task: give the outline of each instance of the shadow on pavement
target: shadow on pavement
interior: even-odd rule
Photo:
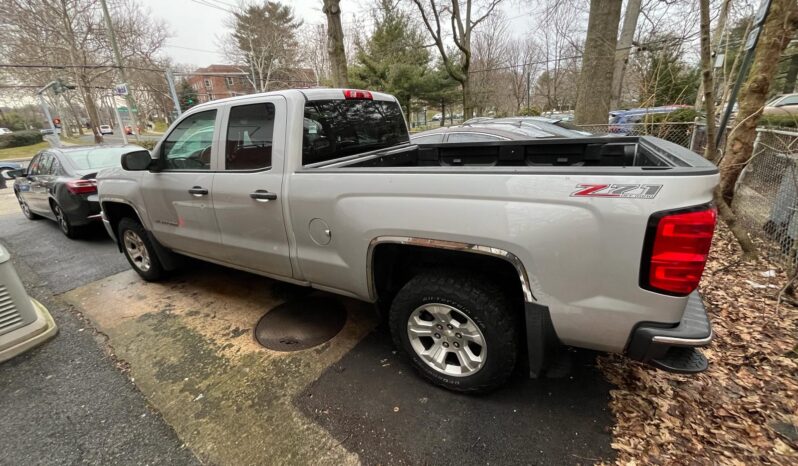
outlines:
[[[323,426],[349,450],[359,454],[364,464],[488,464],[583,464],[612,459],[609,429],[611,418],[608,408],[610,384],[604,380],[594,364],[595,353],[585,351],[575,352],[571,375],[558,379],[533,380],[517,378],[506,387],[491,394],[479,397],[456,394],[431,385],[420,378],[405,357],[395,351],[386,332],[379,330],[371,334],[295,399],[295,404],[307,415]]]

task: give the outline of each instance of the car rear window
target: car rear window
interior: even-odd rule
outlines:
[[[313,164],[352,155],[390,147],[399,144],[409,142],[409,135],[399,105],[394,101],[354,100],[316,100],[305,103],[303,137],[303,165]]]
[[[125,148],[105,148],[91,149],[83,151],[70,151],[63,154],[72,164],[77,170],[98,169],[121,166],[121,158],[122,154],[136,150],[129,147]]]

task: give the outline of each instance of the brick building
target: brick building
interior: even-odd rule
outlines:
[[[191,76],[187,77],[187,82],[197,93],[199,103],[240,95],[250,94],[256,92],[248,78],[249,74],[244,66],[214,64],[207,67],[197,69]],[[309,88],[317,85],[315,74],[312,69],[298,68],[275,72],[269,86],[269,90],[273,90],[289,88]]]

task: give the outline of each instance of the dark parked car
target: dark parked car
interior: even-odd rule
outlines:
[[[15,179],[14,191],[24,215],[29,219],[33,220],[45,217],[57,221],[62,231],[67,237],[74,238],[79,237],[84,227],[100,219],[100,209],[97,193],[96,175],[101,169],[121,166],[121,155],[127,152],[144,149],[134,145],[119,145],[117,146],[103,146],[52,148],[43,151],[34,156],[27,168],[11,172]]]

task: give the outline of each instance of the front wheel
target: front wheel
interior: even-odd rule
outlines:
[[[425,378],[436,384],[455,391],[473,393],[488,392],[504,384],[515,368],[520,338],[518,314],[503,290],[484,277],[457,270],[441,270],[421,273],[409,281],[398,293],[392,305],[389,317],[390,328],[395,344],[408,354],[413,364]]]
[[[118,237],[122,244],[122,248],[125,256],[132,267],[145,281],[157,281],[161,279],[165,273],[162,265],[143,226],[136,220],[129,218],[123,218],[120,222],[118,228]]]
[[[16,196],[21,209],[24,216],[30,220],[38,220],[42,218],[42,217],[32,212],[29,206],[25,200],[16,192]]]

